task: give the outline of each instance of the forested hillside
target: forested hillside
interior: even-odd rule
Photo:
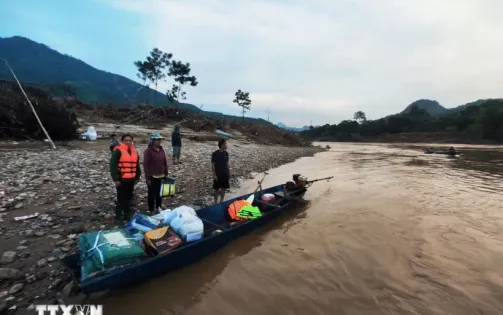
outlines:
[[[205,116],[223,118],[230,120],[242,119],[242,117],[229,115],[213,112],[207,112],[194,105],[175,101],[170,101],[166,95],[123,76],[100,70],[93,67],[80,60],[68,55],[63,54],[45,45],[20,36],[6,38],[0,38],[0,58],[6,59],[15,72],[19,80],[26,84],[43,90],[54,96],[60,97],[74,95],[80,101],[96,106],[109,105],[116,107],[125,107],[147,102],[152,105],[167,106],[174,106],[190,111],[199,112]],[[0,79],[13,80],[12,74],[2,61],[0,65]],[[263,124],[269,124],[266,120],[254,118],[245,117],[245,121]],[[130,67],[134,67],[132,59]]]
[[[375,120],[367,120],[363,112],[356,112],[353,120],[345,120],[338,124],[327,124],[301,133],[304,138],[309,140],[346,141],[372,140],[384,135],[391,134],[410,133],[443,132],[457,133],[471,139],[479,139],[503,143],[503,100],[499,99],[472,102],[444,112],[440,115],[431,115],[424,107],[420,108],[418,104],[407,107],[408,110],[398,114]]]

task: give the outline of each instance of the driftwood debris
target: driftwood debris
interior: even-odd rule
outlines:
[[[308,144],[297,135],[272,125],[265,125],[243,122],[239,119],[230,121],[225,119],[223,115],[218,118],[210,117],[198,112],[187,111],[176,107],[160,106],[152,106],[143,104],[127,107],[112,107],[111,105],[101,106],[85,104],[74,97],[66,97],[54,98],[44,91],[29,85],[23,85],[27,96],[31,101],[50,137],[56,141],[77,139],[77,131],[80,126],[77,117],[86,121],[96,123],[105,122],[112,123],[120,127],[127,124],[136,125],[143,125],[151,129],[159,129],[168,124],[179,123],[184,128],[199,132],[207,132],[213,134],[218,129],[234,134],[236,131],[251,141],[263,144],[276,144],[294,146],[303,146]],[[14,82],[0,80],[0,138],[31,139],[44,139],[44,133],[30,109],[22,92]]]
[[[4,59],[6,65],[12,74],[14,78],[17,83],[19,88],[23,94],[31,109],[41,129],[44,133],[47,139],[50,143],[53,149],[56,149],[56,147],[50,136],[41,121],[33,105],[22,86],[14,72],[7,61],[7,60]]]
[[[49,95],[38,89],[31,87],[24,87],[26,95],[22,92],[17,84],[9,81],[0,80],[0,138],[6,138],[30,140],[41,140],[49,136],[51,140],[68,140],[74,138],[78,125],[77,116],[63,106],[59,106],[53,101]],[[38,115],[34,115],[27,101],[27,97],[37,114]],[[41,127],[42,122],[46,130],[44,131]]]

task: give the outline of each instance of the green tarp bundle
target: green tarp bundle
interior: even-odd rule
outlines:
[[[114,269],[139,262],[141,259],[146,257],[146,253],[138,242],[130,236],[127,230],[121,229],[86,233],[79,236],[78,243],[80,252],[82,276],[81,277],[81,282],[89,278],[107,273]]]

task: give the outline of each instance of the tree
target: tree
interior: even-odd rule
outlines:
[[[484,138],[499,141],[503,141],[503,110],[501,102],[495,101],[489,101],[481,108],[479,118],[479,123],[481,127],[482,135]]]
[[[154,83],[156,91],[157,89],[158,81],[165,79],[166,75],[163,70],[170,65],[170,60],[174,54],[163,52],[157,48],[155,48],[150,52],[150,56],[147,57],[147,75],[150,81]],[[154,96],[154,104],[156,101],[156,93]]]
[[[147,57],[145,61],[138,61],[134,62],[135,66],[137,67],[138,71],[137,75],[139,79],[143,81],[144,87],[149,87],[151,82],[155,85],[155,90],[157,90],[158,82],[166,77],[164,70],[170,63],[170,59],[174,56],[170,53],[166,53],[162,51],[157,48],[153,48]],[[150,88],[147,91],[147,103],[148,103]],[[154,93],[154,104],[156,101],[157,93]]]
[[[148,63],[144,61],[135,61],[134,64],[136,66],[138,71],[137,76],[142,82],[142,84],[145,88],[147,87],[148,73]],[[147,105],[149,101],[149,89],[147,89]]]
[[[354,120],[361,124],[361,123],[365,123],[367,121],[365,113],[361,111],[358,111],[354,113]]]
[[[168,67],[168,71],[167,75],[170,77],[173,77],[175,82],[170,90],[167,91],[167,96],[169,101],[172,102],[176,100],[179,103],[180,99],[185,100],[186,98],[186,92],[181,89],[187,83],[194,87],[198,85],[197,78],[190,75],[191,71],[190,63],[185,63],[178,61],[173,60],[173,61],[165,65]]]
[[[243,120],[244,122],[244,118],[245,112],[246,110],[250,110],[251,101],[249,97],[249,93],[247,92],[243,92],[243,91],[239,89],[235,94],[235,98],[233,101],[235,104],[236,102],[238,106],[242,108]]]

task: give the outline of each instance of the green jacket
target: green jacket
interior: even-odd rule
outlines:
[[[119,164],[119,160],[121,156],[121,152],[118,150],[114,151],[113,152],[110,161],[110,171],[112,178],[114,182],[119,181],[121,181],[118,164]],[[135,180],[139,180],[141,175],[141,171],[139,157],[138,158],[138,159],[136,171],[136,175]]]

